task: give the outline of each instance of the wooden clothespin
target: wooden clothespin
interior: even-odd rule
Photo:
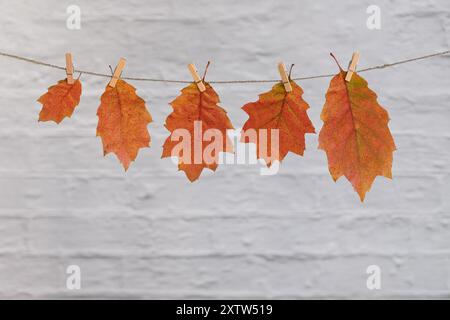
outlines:
[[[69,84],[73,84],[74,82],[73,76],[74,70],[73,66],[72,57],[71,53],[66,53],[65,56],[66,63],[66,67],[67,83]]]
[[[197,70],[194,64],[190,63],[192,64],[188,64],[188,68],[193,78],[195,83],[196,83],[198,88],[200,92],[204,92],[206,89],[206,88],[202,80],[198,74]]]
[[[359,60],[360,55],[358,51],[355,51],[352,56],[352,58],[349,64],[348,70],[345,79],[345,81],[349,82],[351,79],[354,72],[356,72],[356,67]]]
[[[124,69],[126,63],[126,59],[124,58],[120,58],[119,62],[115,69],[111,79],[109,83],[109,86],[114,88],[116,84],[119,79],[123,69]]]
[[[286,68],[284,64],[285,63],[280,62],[278,65],[278,70],[280,75],[286,92],[290,92],[292,91],[292,87],[290,83],[290,80],[287,74]]]

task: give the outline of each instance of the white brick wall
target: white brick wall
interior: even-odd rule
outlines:
[[[133,82],[147,103],[155,121],[149,125],[153,147],[143,151],[126,174],[114,156],[102,157],[101,139],[95,137],[98,103],[107,79],[83,76],[84,93],[73,118],[58,125],[36,122],[40,106],[35,100],[52,84],[64,77],[64,72],[0,58],[0,298],[111,297],[164,298],[295,298],[450,297],[450,185],[450,97],[449,56],[363,74],[391,115],[391,127],[398,149],[394,156],[393,181],[378,177],[362,205],[346,179],[334,184],[328,173],[325,154],[317,149],[317,135],[308,135],[306,157],[288,156],[277,176],[259,176],[259,166],[222,166],[215,174],[204,173],[199,181],[191,185],[169,160],[160,160],[161,146],[167,134],[162,124],[171,110],[168,102],[178,95],[182,85]],[[354,49],[361,50],[360,68],[448,49],[450,41],[450,3],[446,0],[386,1],[206,1],[90,1],[0,1],[0,50],[63,64],[65,51],[73,52],[75,67],[105,72],[123,56],[128,60],[124,75],[189,79],[186,63],[195,62],[201,70],[208,59],[212,59],[208,79],[277,78],[276,62],[295,63],[295,77],[334,72],[337,68],[328,54],[332,50],[345,66]],[[242,126],[247,117],[240,107],[271,87],[265,84],[215,85],[235,127]],[[309,114],[318,132],[321,127],[320,115],[329,78],[299,82],[311,107]],[[66,266],[77,263],[82,269],[82,290],[70,291],[65,288]],[[66,6],[77,3],[82,9],[82,30],[66,30]],[[366,288],[366,268],[373,263],[382,268],[382,289],[371,291]],[[366,29],[367,5],[378,4],[382,11],[382,30],[374,31]]]

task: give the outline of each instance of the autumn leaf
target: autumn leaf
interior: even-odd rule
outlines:
[[[73,84],[68,84],[66,79],[58,81],[56,85],[49,87],[47,92],[36,101],[40,102],[43,106],[39,115],[39,121],[53,121],[59,124],[65,117],[71,117],[75,108],[79,103],[82,90],[82,86],[79,79],[75,80]]]
[[[377,101],[377,94],[368,88],[368,83],[355,72],[349,82],[345,81],[346,72],[339,66],[340,72],[332,78],[329,88],[326,94],[326,101],[320,116],[324,123],[319,135],[319,148],[325,151],[327,155],[330,174],[335,181],[343,175],[349,180],[363,202],[366,193],[370,188],[376,176],[380,175],[388,178],[392,178],[391,170],[394,150],[396,149],[393,138],[388,127],[389,117],[387,112]]]
[[[200,92],[196,84],[193,83],[182,89],[181,94],[170,104],[173,108],[173,112],[167,117],[165,126],[171,133],[164,143],[163,148],[162,158],[177,156],[179,159],[178,169],[184,171],[188,179],[192,182],[198,179],[203,169],[206,168],[215,171],[218,166],[219,152],[233,152],[233,146],[226,134],[226,129],[234,129],[225,110],[219,106],[219,97],[212,87],[206,81],[204,84],[206,88],[205,92]]]
[[[242,108],[249,116],[249,118],[244,125],[241,138],[241,142],[250,143],[255,143],[257,148],[257,158],[264,158],[269,168],[274,160],[282,161],[289,151],[303,156],[305,148],[305,133],[315,133],[315,130],[307,114],[307,110],[310,106],[302,99],[303,91],[301,87],[291,80],[292,91],[287,93],[282,83],[275,84],[270,91],[259,95],[258,101],[245,104]],[[277,138],[276,130],[278,130],[278,140]]]
[[[150,143],[150,136],[146,126],[152,121],[150,113],[146,109],[145,101],[136,94],[136,89],[131,85],[124,81],[119,79],[114,87],[107,85],[105,91],[101,97],[101,103],[98,109],[97,113],[99,120],[97,128],[97,136],[101,137],[103,145],[104,155],[114,152],[122,164],[125,170],[127,170],[131,162],[135,160],[140,148],[149,147]]]

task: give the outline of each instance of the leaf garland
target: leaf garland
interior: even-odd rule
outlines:
[[[348,83],[345,79],[346,73],[337,62],[340,72],[334,76],[330,83],[321,115],[323,126],[319,134],[319,148],[326,152],[330,174],[335,181],[343,175],[349,180],[362,202],[377,176],[392,178],[393,152],[397,149],[388,126],[389,118],[387,111],[378,103],[376,93],[369,88],[367,82],[355,72]],[[219,163],[219,153],[224,152],[233,152],[233,145],[227,134],[227,129],[234,129],[226,112],[220,105],[219,96],[210,84],[203,81],[205,89],[202,93],[195,82],[182,89],[180,95],[170,103],[174,111],[167,116],[165,126],[170,133],[163,146],[162,158],[178,156],[178,168],[183,171],[191,182],[197,180],[205,167],[215,172]],[[302,98],[303,92],[302,88],[289,78],[293,91],[287,93],[282,83],[275,84],[270,91],[260,94],[257,101],[245,104],[242,108],[249,116],[243,127],[241,141],[245,143],[255,143],[257,147],[257,157],[266,161],[267,166],[271,166],[275,160],[282,161],[290,151],[303,156],[305,148],[305,133],[316,133],[307,113],[309,106]],[[143,100],[136,93],[136,88],[119,78],[114,87],[106,86],[97,111],[98,119],[97,134],[102,140],[104,154],[115,153],[126,171],[136,158],[140,148],[150,147],[150,135],[146,126],[153,120]],[[65,118],[71,116],[79,103],[82,91],[81,81],[77,79],[70,85],[65,78],[49,88],[38,100],[43,105],[39,115],[39,121],[53,121],[58,124]],[[277,148],[273,149],[272,132],[277,132]],[[263,139],[266,144],[263,151],[260,145]],[[247,131],[255,131],[255,135],[247,135]],[[265,130],[265,140],[260,137]]]

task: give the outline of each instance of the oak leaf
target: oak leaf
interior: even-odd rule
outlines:
[[[105,91],[101,97],[101,102],[97,112],[98,119],[97,136],[101,137],[103,145],[104,155],[114,152],[122,164],[125,170],[127,170],[131,162],[135,160],[140,148],[149,147],[150,143],[150,135],[146,126],[153,120],[145,105],[145,101],[136,94],[136,89],[131,85],[124,81],[119,79],[114,87],[107,85]]]
[[[71,117],[75,108],[79,103],[82,90],[82,86],[79,79],[75,80],[73,84],[68,84],[66,79],[58,81],[56,85],[49,87],[47,92],[40,97],[37,101],[43,105],[39,115],[39,121],[53,121],[58,124],[66,117]]]
[[[326,94],[326,101],[321,114],[321,118],[324,123],[319,135],[319,148],[325,151],[327,155],[330,174],[335,181],[343,175],[350,181],[362,202],[366,193],[370,188],[377,175],[392,178],[391,172],[393,157],[393,151],[397,149],[388,126],[389,118],[387,111],[377,102],[377,95],[368,86],[367,82],[355,72],[349,82],[345,81],[346,72],[339,66],[340,72],[332,78],[329,88]]]
[[[174,100],[170,103],[173,108],[173,112],[167,117],[165,126],[171,133],[164,143],[163,148],[162,158],[170,157],[174,156],[178,157],[178,169],[184,171],[188,179],[192,182],[198,179],[203,169],[206,168],[215,171],[218,166],[219,158],[219,152],[233,152],[233,147],[231,142],[226,133],[226,129],[234,129],[225,110],[219,106],[219,97],[212,87],[207,82],[203,82],[206,88],[205,92],[200,92],[195,82],[189,85],[181,90],[181,94]],[[180,150],[180,142],[182,145]]]
[[[241,138],[241,142],[250,143],[255,143],[257,150],[257,158],[263,158],[269,168],[275,160],[282,161],[289,151],[303,156],[305,148],[305,133],[315,133],[314,127],[307,114],[307,110],[310,106],[302,99],[303,91],[301,87],[291,80],[292,91],[287,93],[282,83],[275,84],[270,91],[260,94],[258,101],[245,104],[242,108],[249,116],[249,118],[244,125]]]

